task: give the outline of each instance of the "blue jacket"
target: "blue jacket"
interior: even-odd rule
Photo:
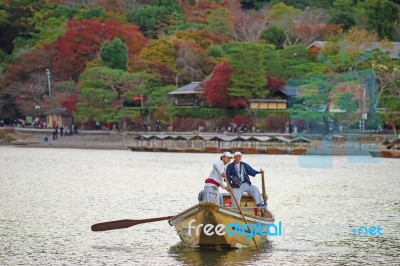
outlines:
[[[235,162],[231,162],[226,168],[226,173],[227,179],[229,183],[232,188],[239,188],[242,182],[241,183],[240,175],[235,166]],[[250,185],[251,185],[251,181],[250,180],[249,175],[254,177],[256,175],[260,173],[260,172],[256,170],[251,167],[246,163],[242,162],[240,162],[240,166],[241,172],[243,169],[244,182],[246,182]]]

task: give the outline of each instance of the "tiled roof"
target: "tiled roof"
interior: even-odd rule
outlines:
[[[179,88],[174,91],[170,92],[169,95],[186,94],[198,94],[203,92],[204,88],[201,82],[191,82],[191,83]]]

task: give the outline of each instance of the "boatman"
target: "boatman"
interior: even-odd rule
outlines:
[[[220,161],[218,161],[213,164],[213,168],[209,176],[205,181],[205,186],[203,192],[200,191],[199,200],[203,202],[213,202],[219,205],[222,205],[221,198],[222,198],[219,189],[220,186],[230,192],[229,189],[224,181],[226,175],[225,171],[227,163],[228,165],[231,161],[233,156],[230,152],[225,152],[221,154]]]
[[[252,195],[256,203],[259,208],[264,208],[267,204],[262,202],[261,194],[257,186],[252,185],[250,180],[249,175],[253,177],[258,174],[263,173],[263,170],[258,171],[254,169],[247,164],[241,161],[242,154],[238,151],[234,153],[234,161],[226,167],[226,173],[227,179],[233,191],[233,194],[236,198],[238,203],[240,204],[242,193],[246,192]],[[235,202],[232,198],[232,207],[237,207]]]

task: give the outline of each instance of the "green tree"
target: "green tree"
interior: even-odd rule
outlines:
[[[81,76],[79,84],[78,95],[79,101],[77,105],[78,110],[76,115],[83,121],[90,119],[101,121],[118,121],[124,118],[131,118],[126,116],[126,109],[124,105],[127,101],[131,101],[134,95],[143,95],[144,92],[150,91],[150,87],[154,86],[154,79],[151,75],[144,73],[131,73],[118,69],[113,69],[106,67],[95,67],[87,69]]]
[[[159,87],[155,87],[151,89],[152,90],[148,92],[148,94],[146,102],[146,107],[156,107],[161,106],[172,105],[172,99],[173,98],[169,97],[168,93],[174,91],[177,87],[173,85],[168,85],[170,86]]]
[[[285,41],[286,39],[285,31],[281,28],[278,26],[273,25],[270,27],[262,33],[261,38],[265,40],[269,43],[274,44],[277,48],[282,49]]]
[[[96,18],[100,18],[106,12],[103,8],[99,7],[94,7],[96,8],[84,9],[76,16],[84,20]]]
[[[355,10],[354,6],[352,5],[353,1],[351,0],[335,0],[333,4],[333,6],[330,23],[333,24],[341,24],[344,30],[346,31],[351,28],[351,27],[356,25],[356,21]]]
[[[318,75],[323,74],[328,67],[320,63],[316,63],[311,60],[308,53],[307,47],[304,45],[294,45],[292,46],[286,46],[280,53],[279,59],[282,67],[282,71],[280,76],[287,78],[298,77],[309,75]]]
[[[399,21],[399,7],[394,3],[390,1],[386,0],[367,0],[359,3],[363,9],[365,13],[368,18],[368,26],[370,30],[375,30],[381,39],[383,39],[386,37],[390,40],[395,40],[395,23]]]
[[[352,93],[350,93],[346,92],[348,93],[343,93],[339,96],[338,103],[340,109],[345,111],[351,113],[355,112],[358,108],[358,100],[356,96]]]
[[[127,47],[120,38],[116,38],[111,42],[107,41],[103,43],[101,48],[100,53],[101,58],[104,65],[111,68],[116,69],[126,70],[126,68],[128,60],[128,49]]]
[[[261,44],[244,42],[232,44],[228,50],[229,59],[229,63],[233,70],[233,73],[230,78],[231,82],[231,86],[228,90],[229,95],[232,97],[249,99],[255,97],[265,97],[267,93],[265,87],[267,83],[264,61],[264,53],[265,47]]]
[[[129,12],[127,16],[127,20],[131,23],[138,25],[142,28],[141,29],[145,36],[152,37],[156,37],[159,29],[159,26],[165,23],[169,15],[170,15],[176,12],[179,13],[183,13],[183,11],[179,4],[174,0],[154,0],[151,5],[144,5],[140,7]]]
[[[233,22],[231,15],[227,9],[223,8],[219,8],[219,9],[212,10],[210,14],[207,19],[207,25],[208,23],[207,29],[211,32],[227,37],[231,37],[232,36],[234,31]]]

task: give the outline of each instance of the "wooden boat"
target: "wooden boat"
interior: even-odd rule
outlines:
[[[381,157],[380,151],[369,151],[370,155],[373,157]]]
[[[214,203],[208,202],[200,203],[180,213],[169,220],[170,225],[175,227],[177,233],[184,244],[190,247],[197,248],[215,249],[226,248],[238,248],[248,246],[255,246],[255,242],[258,244],[265,240],[270,228],[274,235],[279,230],[274,223],[274,217],[267,208],[260,209],[256,207],[254,200],[250,195],[244,194],[241,200],[241,208],[247,222],[253,229],[262,227],[263,233],[256,234],[243,224],[245,224],[241,215],[237,208],[232,208],[229,206],[230,194],[223,194],[225,206],[221,206]],[[226,232],[226,230],[230,230],[233,235]],[[254,234],[254,240],[250,236]],[[240,228],[244,230],[240,233]]]
[[[375,157],[390,158],[400,158],[400,138],[397,139],[391,140],[386,139],[382,144],[387,147],[386,148],[385,150],[377,151],[378,152],[372,151],[370,151],[371,156]]]

